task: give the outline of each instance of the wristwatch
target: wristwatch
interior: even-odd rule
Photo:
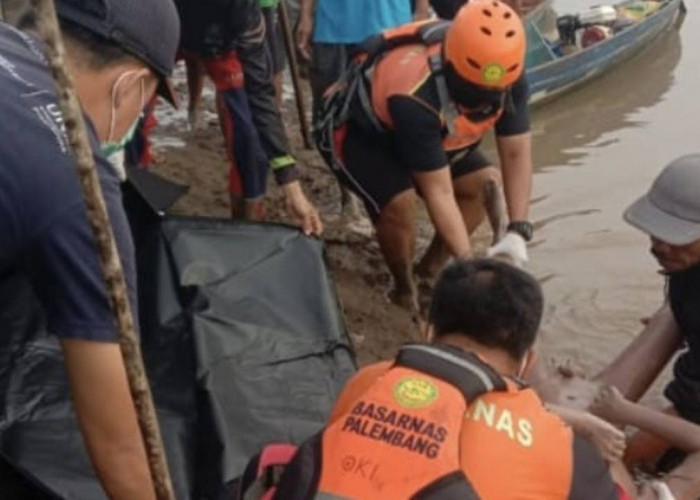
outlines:
[[[514,232],[518,234],[527,242],[531,241],[534,232],[533,226],[530,222],[526,221],[513,221],[508,224],[507,229],[508,232]]]

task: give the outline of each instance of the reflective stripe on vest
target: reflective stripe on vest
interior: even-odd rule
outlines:
[[[487,392],[506,389],[506,384],[497,373],[474,356],[455,349],[411,343],[401,349],[392,368],[355,402],[349,412],[339,418],[323,432],[321,447],[322,461],[317,498],[325,500],[399,498],[440,498],[440,492],[459,491],[461,498],[478,498],[460,468],[460,434],[469,401]]]
[[[393,130],[393,122],[388,107],[389,98],[398,95],[410,96],[439,116],[445,128],[451,129],[443,141],[443,146],[446,151],[453,151],[465,148],[479,142],[487,131],[493,128],[503,112],[498,113],[491,118],[478,123],[473,123],[462,115],[458,115],[452,124],[448,127],[444,110],[435,108],[430,104],[416,97],[416,93],[420,88],[431,76],[430,58],[440,55],[442,44],[437,44],[427,47],[421,43],[397,47],[386,54],[380,61],[376,63],[371,73],[371,99],[373,114],[386,129]]]

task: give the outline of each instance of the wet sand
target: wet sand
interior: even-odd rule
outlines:
[[[628,204],[645,191],[664,164],[679,155],[700,149],[700,135],[696,124],[700,106],[696,89],[700,88],[700,52],[697,48],[700,20],[692,10],[679,34],[671,32],[633,60],[582,88],[533,112],[534,156],[537,171],[531,216],[538,229],[531,248],[529,269],[544,282],[547,304],[541,346],[546,357],[571,358],[590,374],[603,367],[640,329],[640,319],[652,313],[663,301],[663,281],[647,251],[647,238],[622,222],[621,213]],[[329,259],[361,364],[392,355],[399,344],[418,335],[408,316],[385,299],[389,278],[366,220],[352,231],[338,220],[339,201],[335,182],[316,154],[301,148],[292,101],[286,100],[286,116],[295,151],[303,167],[305,188],[324,215]],[[180,212],[210,216],[224,216],[228,213],[227,180],[222,141],[209,97],[206,130],[188,134],[184,113],[159,112],[164,125],[157,132],[165,160],[155,169],[191,186],[191,192],[177,207]],[[279,220],[284,213],[279,189],[271,185],[270,217]],[[419,229],[421,247],[430,237],[431,229],[424,222]],[[483,249],[489,235],[483,228],[475,238]],[[187,147],[171,144],[174,136],[181,137]]]

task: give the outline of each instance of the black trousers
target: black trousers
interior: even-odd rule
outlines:
[[[440,18],[447,19],[453,19],[460,7],[466,3],[466,0],[431,0],[430,2],[432,7]],[[412,10],[415,11],[415,4],[416,0],[411,0]]]

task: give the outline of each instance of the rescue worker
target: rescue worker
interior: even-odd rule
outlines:
[[[55,345],[46,340],[41,349],[62,349],[76,417],[95,471],[109,499],[155,499],[154,491],[107,294],[94,237],[88,218],[52,77],[46,62],[44,47],[27,18],[24,33],[0,22],[0,253],[0,321],[3,339],[22,339],[23,349],[35,349],[25,341],[44,329],[58,338]],[[172,102],[176,99],[167,80],[173,68],[179,36],[179,20],[172,0],[127,1],[121,0],[55,0],[66,50],[65,56],[85,118],[87,131],[134,313],[136,318],[136,275],[134,249],[128,222],[123,208],[118,174],[106,158],[123,150],[144,107],[156,92]],[[17,362],[18,353],[2,349],[2,364]],[[12,498],[11,493],[2,488],[2,498]],[[60,460],[60,450],[54,450],[56,460]]]
[[[217,93],[216,102],[230,165],[230,188],[233,217],[260,221],[264,216],[264,201],[268,171],[272,170],[278,183],[284,190],[288,212],[293,222],[299,223],[307,234],[321,234],[322,224],[317,211],[302,191],[295,159],[291,154],[282,119],[276,104],[270,57],[266,45],[264,20],[258,0],[176,0],[183,24],[182,48],[194,69],[191,76],[198,77],[200,72],[192,62],[192,55],[201,58],[205,69],[214,83]],[[190,90],[197,93],[202,84],[190,82]]]
[[[548,412],[534,391],[522,382],[534,358],[534,345],[543,310],[542,290],[536,280],[521,270],[498,260],[459,260],[447,267],[436,285],[430,309],[427,335],[432,344],[408,344],[401,348],[396,359],[365,367],[347,384],[334,409],[326,429],[303,443],[281,477],[275,498],[289,500],[313,498],[458,498],[505,499],[509,498],[606,500],[625,498],[621,489],[615,485],[603,460],[591,443],[575,434],[556,414]]]
[[[532,178],[531,137],[529,130],[528,91],[524,76],[525,35],[523,25],[516,13],[502,2],[476,0],[463,7],[452,23],[413,24],[384,32],[382,43],[374,40],[369,43],[365,59],[358,59],[341,80],[327,92],[325,108],[317,127],[319,148],[342,182],[362,199],[375,226],[379,245],[394,279],[392,298],[396,303],[415,310],[418,303],[413,265],[414,254],[416,193],[422,197],[436,231],[435,238],[415,270],[420,278],[432,282],[449,257],[469,257],[473,253],[468,235],[479,226],[485,215],[482,193],[485,180],[500,179],[500,172],[477,148],[486,131],[495,129],[510,222],[507,235],[491,252],[508,254],[519,265],[527,260],[526,242],[531,239],[533,229],[528,217]],[[412,43],[399,43],[413,31],[422,39]]]

